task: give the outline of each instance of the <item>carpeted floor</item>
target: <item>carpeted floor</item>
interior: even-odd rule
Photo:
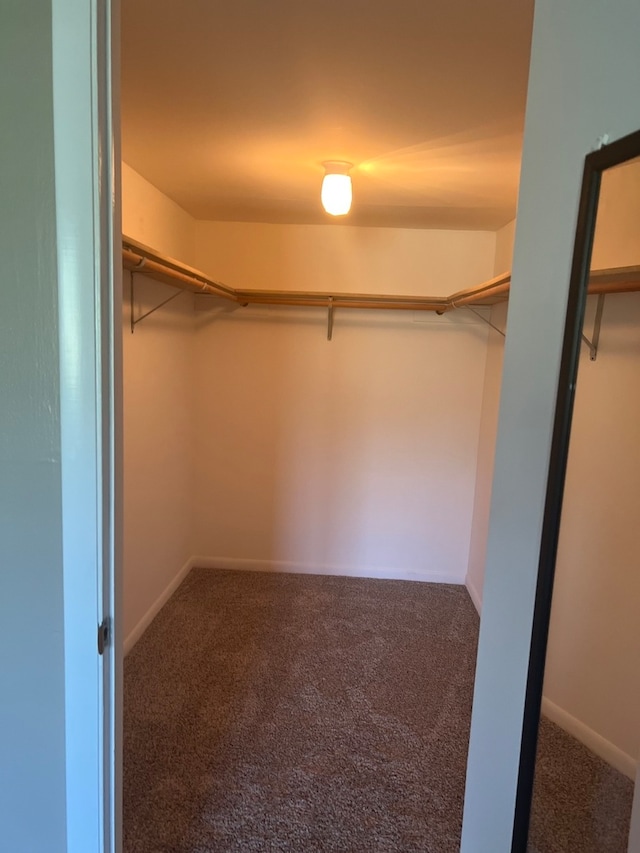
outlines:
[[[457,853],[459,847],[478,620],[465,587],[389,581],[194,569],[125,660],[124,733],[124,853],[426,853]],[[534,853],[624,853],[633,785],[557,727],[544,720],[540,736],[530,849]]]
[[[478,619],[465,587],[404,582],[194,569],[125,660],[124,853],[277,853],[394,853],[456,853],[459,845]]]
[[[529,853],[627,853],[629,829],[634,786],[632,781],[599,758],[583,745],[549,720],[542,717],[539,738],[529,840]]]

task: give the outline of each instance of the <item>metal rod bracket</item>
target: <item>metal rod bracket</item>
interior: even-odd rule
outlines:
[[[503,337],[506,337],[506,333],[493,323],[486,317],[472,307],[468,305],[466,307],[474,314],[480,319]]]
[[[135,302],[134,295],[135,286],[134,274],[137,270],[130,270],[130,311],[131,333],[133,334],[135,330],[135,326],[143,320],[185,292],[181,290],[176,291],[153,308],[136,317],[134,308]],[[144,265],[145,258],[138,265],[139,268]]]
[[[582,340],[589,348],[591,361],[595,361],[597,358],[602,319],[605,300],[605,294],[599,294],[593,328],[592,338],[590,339],[582,332]]]
[[[333,297],[329,297],[328,303],[327,334],[327,340],[330,341],[332,340],[333,325],[334,313],[334,306]]]

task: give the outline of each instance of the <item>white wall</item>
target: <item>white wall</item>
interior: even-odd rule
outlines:
[[[440,316],[398,312],[336,312],[332,342],[326,341],[326,311],[256,308],[204,312],[197,344],[197,553],[220,565],[242,564],[463,582],[467,566],[486,345],[487,327],[467,311]],[[495,241],[493,233],[391,231],[386,229],[200,223],[197,264],[236,286],[446,293],[488,279],[492,276]]]
[[[587,347],[582,353],[577,387],[561,527],[545,678],[545,711],[617,767],[635,778],[635,762],[640,758],[640,567],[640,540],[638,535],[640,464],[640,397],[635,391],[640,385],[640,294],[620,294],[607,297],[597,362],[590,362]],[[596,735],[606,743],[589,742]]]
[[[243,314],[226,315],[204,325],[198,336],[197,471],[197,553],[226,566],[228,559],[282,568],[288,563],[298,569],[463,583],[468,552],[487,328],[458,317],[416,324],[408,316],[350,316],[337,320],[331,344],[327,342],[325,318],[320,312],[248,310]]]
[[[469,559],[466,580],[466,584],[477,609],[481,611],[489,520],[491,495],[504,349],[504,338],[493,328],[489,333],[485,366],[480,431]],[[496,248],[493,274],[498,275],[511,270],[515,224],[514,220],[496,232]],[[494,326],[506,333],[507,324],[508,302],[493,305],[490,314],[490,319]]]
[[[133,335],[130,329],[130,273],[124,270],[123,340],[124,508],[123,632],[127,651],[142,632],[182,575],[192,553],[194,396],[193,373],[194,318],[192,294],[185,293],[137,325]],[[123,185],[122,196],[124,233],[163,253],[189,264],[192,242],[191,217],[123,163]],[[137,317],[179,291],[136,274],[134,312]]]
[[[136,326],[135,333],[131,335],[129,305],[125,305],[123,323],[124,507],[124,552],[123,597],[125,649],[129,649],[161,605],[192,554],[194,408],[193,361],[194,330],[193,297],[184,294]],[[170,287],[136,275],[136,316],[154,306],[175,291]]]
[[[510,271],[513,263],[513,255],[516,225],[516,219],[506,224],[503,228],[496,232],[496,248],[494,266],[495,275],[499,275],[507,271]]]
[[[640,30],[640,7],[635,0],[603,4],[597,0],[538,0],[536,7],[516,239],[495,466],[480,639],[465,801],[462,853],[506,853],[510,851],[540,537],[556,389],[577,210],[584,157],[605,133],[613,140],[638,128],[637,94],[640,77],[640,55],[636,49]]]
[[[635,161],[604,172],[602,178],[592,258],[592,269],[599,269],[640,264],[640,161]]]
[[[477,610],[481,612],[492,484],[504,349],[504,340],[499,333],[491,329],[488,336],[483,388],[479,443],[469,557],[466,579],[466,584]],[[493,306],[490,313],[490,319],[494,326],[506,332],[507,322],[508,302],[504,302]]]
[[[0,31],[0,123],[2,127],[0,173],[0,447],[0,786],[0,844],[5,851],[67,853],[65,714],[65,667],[61,484],[60,401],[54,167],[51,3],[45,2],[26,4],[16,1],[3,4]]]
[[[245,288],[405,294],[448,295],[457,290],[476,285],[491,277],[495,251],[495,235],[490,232],[475,232],[378,228],[359,228],[342,225],[285,225],[197,221],[195,228],[194,265],[217,279],[236,287]]]
[[[195,220],[186,212],[123,161],[122,166],[122,230],[124,235],[160,252],[188,264],[192,263]]]

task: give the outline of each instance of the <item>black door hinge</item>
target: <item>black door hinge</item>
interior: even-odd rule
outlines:
[[[98,654],[103,655],[104,651],[110,640],[110,621],[108,617],[103,620],[103,621],[98,627]]]

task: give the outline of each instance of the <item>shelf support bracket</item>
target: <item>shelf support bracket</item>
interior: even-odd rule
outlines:
[[[506,337],[506,333],[479,312],[470,306],[468,304],[466,307],[474,314],[480,319],[494,330],[500,334],[503,338]]]
[[[134,275],[144,264],[146,259],[143,258],[136,267],[136,268],[130,271],[130,310],[131,332],[133,334],[135,330],[135,326],[143,320],[185,292],[180,289],[154,307],[137,317],[136,318],[134,309],[135,299],[135,282]]]
[[[597,357],[603,312],[605,300],[605,294],[599,294],[597,304],[592,336],[591,340],[582,332],[582,340],[589,348],[591,361],[595,361]]]
[[[334,308],[333,297],[329,297],[328,303],[327,334],[327,340],[331,342],[332,338],[334,313]]]

